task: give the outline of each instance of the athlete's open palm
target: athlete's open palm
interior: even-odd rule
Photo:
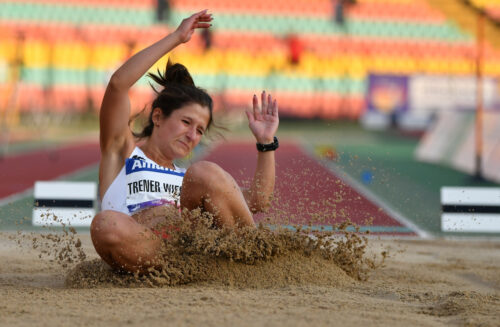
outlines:
[[[253,98],[253,111],[247,110],[246,112],[248,119],[250,128],[258,143],[268,144],[272,142],[279,125],[278,106],[276,99],[273,100],[271,94],[267,95],[264,90],[261,95],[261,107],[259,107],[258,99],[255,94]]]

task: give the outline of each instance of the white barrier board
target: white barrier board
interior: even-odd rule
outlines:
[[[95,215],[95,210],[93,209],[55,208],[34,208],[32,216],[32,224],[35,226],[62,226],[62,224],[67,226],[69,225],[75,227],[90,226],[92,220]]]
[[[441,230],[445,232],[467,232],[490,233],[500,233],[500,188],[496,187],[441,187],[441,203],[442,207],[441,224]]]
[[[441,227],[442,231],[449,232],[473,232],[492,233],[496,233],[500,232],[500,215],[496,214],[453,214],[449,213],[445,214],[443,213],[441,217]]]
[[[95,201],[97,197],[97,185],[93,182],[44,181],[36,181],[34,188],[34,194],[35,202],[32,217],[32,224],[36,226],[61,226],[61,224],[75,226],[89,226],[95,214]]]
[[[95,200],[97,192],[97,187],[95,182],[82,182],[60,181],[36,181],[34,188],[34,195],[35,199],[74,199]]]
[[[500,188],[490,187],[441,187],[441,203],[444,205],[481,205],[500,206]]]

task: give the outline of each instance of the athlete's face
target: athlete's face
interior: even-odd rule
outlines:
[[[172,159],[186,157],[200,141],[208,126],[210,117],[210,113],[208,108],[195,103],[192,103],[174,111],[165,119],[158,108],[160,114],[155,117],[156,111],[152,117],[157,125],[154,129],[158,129],[158,140],[163,153]]]

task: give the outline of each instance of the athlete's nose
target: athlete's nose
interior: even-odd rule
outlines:
[[[187,133],[186,135],[190,141],[195,140],[196,136],[196,132],[197,133],[195,128],[190,128]]]

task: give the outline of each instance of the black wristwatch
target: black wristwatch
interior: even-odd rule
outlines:
[[[272,143],[266,144],[256,143],[257,150],[260,152],[274,151],[275,150],[279,147],[279,143],[277,138],[275,135],[274,140]]]

